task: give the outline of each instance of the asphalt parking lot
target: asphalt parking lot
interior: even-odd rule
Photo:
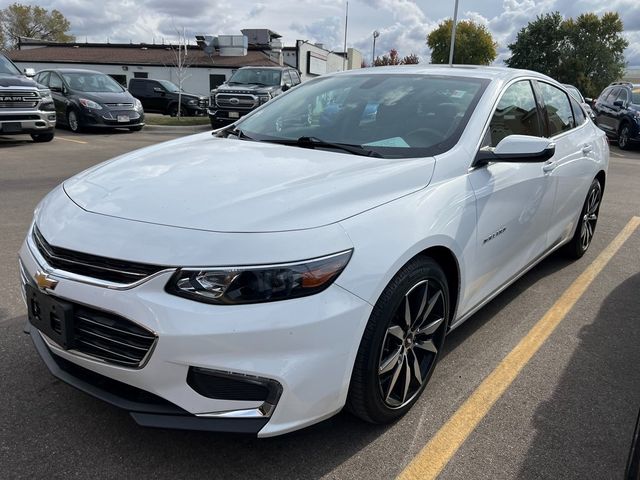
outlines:
[[[573,264],[556,255],[544,261],[448,337],[444,354],[426,392],[406,417],[389,427],[367,425],[343,413],[316,426],[288,435],[264,440],[206,433],[139,428],[124,412],[85,395],[53,378],[37,355],[28,336],[22,333],[26,313],[20,297],[16,254],[29,225],[34,207],[49,190],[71,175],[115,155],[182,135],[175,130],[158,128],[135,133],[110,133],[75,135],[61,129],[51,144],[32,144],[27,137],[0,137],[0,279],[0,386],[0,478],[177,478],[354,479],[429,478],[430,468],[440,463],[442,479],[561,478],[622,479],[640,402],[640,228],[633,229],[633,218],[640,215],[640,149],[622,152],[614,146],[598,228],[590,251]],[[474,394],[536,324],[550,315],[557,320],[557,327],[513,376],[493,404],[488,397]],[[458,411],[475,418],[478,425],[465,433],[449,419],[460,418]],[[608,246],[624,229],[628,238],[613,252]],[[420,453],[427,444],[438,447],[437,439],[453,452],[436,448]],[[595,267],[601,268],[589,283],[583,280]],[[579,295],[570,296],[576,284],[584,286]]]

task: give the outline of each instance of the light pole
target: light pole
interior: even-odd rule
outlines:
[[[449,56],[449,66],[452,66],[454,53],[455,41],[457,23],[458,7],[458,1],[460,0],[455,0],[454,13],[452,28],[452,32],[450,49]]]
[[[380,35],[379,31],[375,30],[373,33],[373,42],[372,61],[372,67],[375,66],[375,50],[376,40],[379,36]]]

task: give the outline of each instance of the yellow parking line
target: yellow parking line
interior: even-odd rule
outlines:
[[[88,144],[88,142],[77,140],[72,139],[63,137],[56,136],[55,139],[63,140],[66,141],[81,144]]]
[[[522,369],[539,349],[584,293],[592,282],[626,241],[640,225],[640,216],[632,218],[616,237],[572,284],[520,342],[482,382],[471,395],[400,474],[398,480],[424,480],[436,478],[479,423],[514,380]]]

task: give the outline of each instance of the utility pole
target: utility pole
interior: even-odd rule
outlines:
[[[371,66],[374,67],[375,65],[375,52],[376,40],[379,36],[380,35],[379,31],[375,30],[373,33],[373,45],[372,58],[372,62]]]
[[[449,56],[449,66],[453,66],[453,61],[455,44],[456,30],[457,25],[458,7],[459,0],[455,0],[454,13],[452,28],[452,32],[450,49]]]
[[[343,54],[343,64],[342,71],[346,70],[345,65],[347,53],[347,40],[348,18],[348,0],[346,3],[345,25],[344,45]]]

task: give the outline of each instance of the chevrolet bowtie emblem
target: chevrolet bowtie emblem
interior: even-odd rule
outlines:
[[[34,278],[38,287],[43,290],[48,289],[53,290],[57,287],[58,281],[51,278],[48,274],[41,272],[37,272]]]

